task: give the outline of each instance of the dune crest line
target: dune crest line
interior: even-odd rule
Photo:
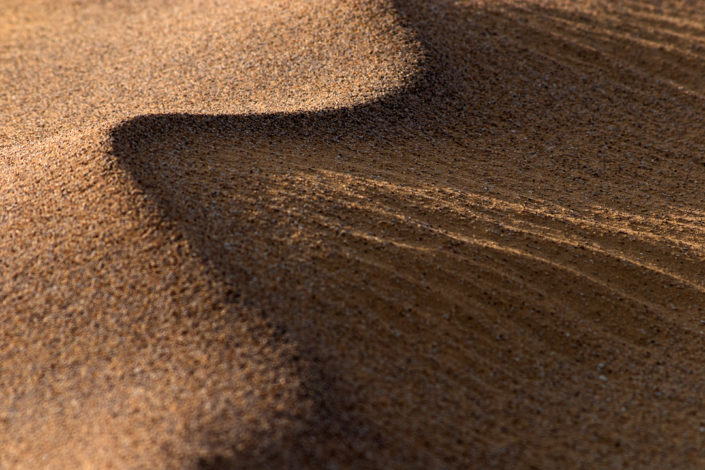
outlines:
[[[702,184],[705,179],[702,62],[703,2],[670,1],[352,1],[209,4],[222,18],[198,12],[190,1],[176,4],[118,2],[58,12],[57,36],[98,12],[123,22],[132,54],[117,53],[110,35],[83,25],[89,48],[79,49],[77,63],[38,55],[3,72],[2,110],[24,108],[29,120],[1,127],[0,165],[0,303],[3,313],[0,415],[0,466],[68,465],[251,468],[286,467],[499,468],[696,468],[702,463],[703,327],[704,294]],[[141,55],[146,59],[113,77],[136,76],[134,83],[94,79],[96,92],[67,98],[71,76],[86,77],[83,65],[105,65]],[[37,47],[51,43],[52,26],[17,6],[2,39],[14,44],[35,34]],[[56,103],[44,129],[31,123],[48,113],[20,80],[33,71],[53,71]],[[233,65],[232,77],[217,74],[218,62]],[[85,120],[84,132],[67,133],[77,117]],[[154,43],[136,41],[147,30]]]

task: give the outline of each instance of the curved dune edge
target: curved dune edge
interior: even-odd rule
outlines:
[[[3,309],[14,316],[5,332],[2,410],[7,464],[37,462],[216,467],[288,466],[501,467],[696,467],[702,462],[701,362],[703,293],[701,163],[703,103],[698,75],[701,25],[697,6],[679,2],[482,4],[478,2],[419,3],[412,1],[394,3],[403,24],[414,30],[428,57],[416,82],[378,100],[326,111],[249,115],[143,115],[117,125],[3,150],[4,228],[0,259],[10,261],[0,293]],[[71,154],[70,169],[54,155]],[[9,367],[29,361],[39,367]],[[102,310],[118,314],[102,320]]]
[[[110,138],[123,124],[140,120],[124,118],[131,113],[171,109],[223,112],[233,108],[243,111],[328,108],[368,100],[405,85],[419,59],[388,5],[353,1],[235,5],[234,12],[214,3],[211,14],[228,13],[216,19],[189,5],[133,5],[128,2],[108,4],[97,10],[91,5],[75,4],[46,18],[32,18],[26,31],[2,30],[17,43],[20,68],[29,62],[38,76],[57,80],[26,91],[20,77],[4,76],[4,98],[26,111],[4,127],[0,145],[2,225],[0,299],[3,313],[2,380],[0,468],[152,467],[175,468],[233,462],[243,467],[329,462],[331,452],[348,462],[359,460],[362,450],[350,451],[346,427],[355,423],[321,407],[317,390],[330,389],[325,407],[337,402],[332,383],[298,359],[299,354],[282,337],[281,327],[256,306],[247,305],[194,255],[191,244],[115,157]],[[155,60],[152,55],[180,34],[169,29],[185,26],[180,48],[214,47],[230,39],[241,58],[260,41],[289,42],[279,47],[283,57],[270,57],[271,51],[251,51],[254,64],[229,61],[235,81],[222,73],[223,63],[205,82],[194,81],[193,64],[180,63],[164,78],[138,68],[125,84],[99,73],[109,59],[123,64],[139,51],[114,51],[107,57],[89,55],[117,45],[145,50],[140,33],[128,29],[154,26],[157,34],[142,60],[155,67],[174,59],[173,53]],[[122,18],[128,33],[118,41],[92,28]],[[106,93],[112,93],[110,79],[138,94],[105,106]],[[10,1],[3,12],[10,17],[45,13]],[[314,70],[290,62],[303,53],[314,53],[318,64]],[[92,38],[84,50],[51,50],[82,39],[82,34]],[[224,38],[217,37],[230,20],[243,30]],[[83,78],[88,84],[83,94],[66,88]],[[48,110],[39,109],[52,92],[59,96]],[[307,441],[326,443],[327,451],[300,444]],[[224,79],[214,97],[210,81]],[[139,91],[145,80],[157,93]],[[32,42],[43,54],[32,58]],[[78,118],[83,129],[68,131]],[[237,89],[249,79],[254,89]],[[32,127],[32,119],[42,118],[42,127]],[[56,29],[47,39],[47,24]],[[216,58],[231,51],[214,50]],[[320,45],[336,45],[329,52]]]

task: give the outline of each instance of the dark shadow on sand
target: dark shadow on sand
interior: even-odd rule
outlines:
[[[427,53],[419,75],[401,89],[375,102],[349,108],[316,112],[249,115],[143,115],[126,121],[111,131],[112,151],[124,169],[134,178],[163,215],[184,234],[214,275],[228,286],[228,296],[234,305],[242,303],[261,312],[282,333],[281,340],[293,342],[307,365],[301,372],[306,392],[317,408],[316,415],[307,420],[304,430],[273,444],[273,448],[237,453],[233,460],[215,456],[198,464],[203,469],[229,468],[292,467],[321,468],[335,462],[362,468],[375,466],[375,457],[368,454],[371,448],[383,452],[390,443],[367,421],[347,411],[354,407],[354,398],[338,391],[336,373],[318,365],[325,351],[311,342],[307,316],[321,313],[298,310],[301,316],[282,315],[281,309],[292,309],[305,295],[292,278],[282,281],[274,291],[263,292],[259,279],[268,275],[286,276],[287,272],[267,273],[267,266],[278,266],[282,256],[293,263],[297,263],[297,254],[293,252],[271,254],[264,259],[246,259],[234,264],[218,234],[240,234],[245,241],[252,236],[240,207],[219,201],[214,211],[211,195],[202,188],[231,190],[241,184],[247,184],[247,175],[258,172],[256,161],[250,161],[253,155],[267,159],[267,152],[276,153],[282,160],[271,159],[270,176],[282,175],[294,168],[307,165],[306,154],[330,155],[332,165],[337,157],[358,159],[355,147],[372,145],[384,149],[389,135],[412,143],[425,133],[427,139],[437,138],[439,132],[458,125],[465,114],[453,74],[456,69],[451,60],[424,30],[422,12],[405,5],[397,5],[402,20],[415,31]],[[407,455],[397,455],[393,458],[412,467],[433,462],[432,458],[408,449]],[[316,448],[324,441],[335,455],[319,455]],[[219,160],[219,154],[242,156],[239,162]],[[321,284],[307,289],[317,291],[326,283],[326,276],[312,275]],[[290,294],[295,298],[283,303],[272,300]],[[154,159],[153,155],[169,155],[169,162]],[[204,148],[208,149],[213,161],[204,161]],[[255,256],[244,249],[241,256]],[[298,318],[299,324],[290,324],[293,318]]]
[[[451,2],[436,2],[434,7],[399,0],[394,4],[403,23],[414,32],[426,52],[417,77],[403,88],[375,102],[349,108],[306,113],[247,115],[149,115],[132,118],[112,130],[112,151],[124,169],[133,177],[162,213],[184,235],[209,268],[228,288],[228,295],[234,306],[242,303],[263,313],[282,333],[282,341],[291,341],[307,365],[301,371],[306,391],[316,405],[317,415],[309,418],[303,431],[285,438],[286,443],[248,455],[239,452],[234,460],[217,457],[200,463],[202,468],[302,467],[317,468],[336,461],[356,468],[377,467],[374,462],[392,447],[394,460],[411,467],[446,465],[451,467],[458,462],[439,462],[412,449],[393,448],[391,442],[362,417],[352,412],[356,398],[340,392],[340,380],[326,353],[327,346],[316,343],[326,322],[318,323],[316,318],[331,313],[326,299],[310,301],[311,292],[323,292],[323,287],[344,292],[346,287],[334,274],[274,236],[275,229],[289,230],[296,221],[280,213],[272,213],[271,230],[251,219],[243,208],[266,206],[287,174],[294,172],[326,171],[342,173],[360,168],[376,168],[407,153],[422,157],[423,148],[450,142],[464,158],[470,159],[457,136],[485,138],[477,143],[489,149],[495,136],[504,137],[522,121],[521,109],[530,109],[531,103],[520,106],[516,115],[497,115],[498,99],[522,101],[521,89],[515,95],[488,80],[486,88],[472,88],[486,79],[478,76],[474,85],[468,80],[468,66],[452,53],[454,46],[442,33],[443,28],[472,31],[471,15],[457,13]],[[549,31],[536,31],[523,24],[521,17],[535,14],[560,16],[560,12],[535,9],[496,19],[520,31],[554,40]],[[538,118],[528,124],[544,133],[554,119],[565,119],[551,115],[551,91],[547,89]],[[595,124],[576,119],[572,135],[560,136],[568,141]],[[315,448],[323,441],[338,452],[334,455],[318,455]],[[236,200],[219,198],[219,193],[241,196],[242,205]],[[550,163],[550,156],[536,157],[535,166]],[[300,285],[297,277],[315,280],[315,285]],[[568,42],[578,57],[580,45]],[[271,251],[256,251],[257,246],[270,246]],[[377,449],[379,455],[364,455],[370,449]],[[168,155],[168,160],[154,159],[154,155]],[[594,135],[596,146],[605,136]],[[266,283],[273,278],[281,278],[277,283]],[[327,158],[308,159],[313,154]],[[232,246],[238,238],[243,245]]]

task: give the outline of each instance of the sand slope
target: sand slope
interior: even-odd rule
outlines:
[[[705,415],[702,410],[704,277],[703,256],[703,92],[704,4],[682,1],[512,1],[158,2],[3,2],[0,11],[0,388],[0,467],[325,468],[700,468],[704,463]]]

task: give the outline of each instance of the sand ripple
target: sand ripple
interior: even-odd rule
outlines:
[[[542,1],[128,2],[2,2],[0,28],[0,383],[0,467],[356,468],[568,468],[699,468],[703,461],[702,362],[705,298],[702,130],[704,4],[681,1]]]

